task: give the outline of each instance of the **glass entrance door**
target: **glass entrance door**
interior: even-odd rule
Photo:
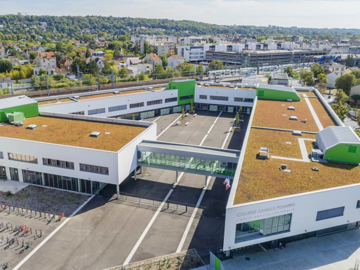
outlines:
[[[5,167],[1,166],[0,167],[0,179],[6,180],[7,178],[6,171]]]
[[[19,176],[18,169],[14,168],[10,168],[10,176],[11,180],[18,181],[19,181]]]

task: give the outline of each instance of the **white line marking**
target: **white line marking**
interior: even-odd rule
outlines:
[[[161,118],[161,116],[160,116],[154,120],[153,123],[157,121],[157,120]]]
[[[319,130],[320,131],[324,129],[318,117],[309,100],[306,94],[304,94],[304,97],[306,102],[313,117],[316,123]]]
[[[178,120],[181,116],[180,114],[173,122],[160,133],[157,137],[157,139],[166,131],[177,121],[178,121]]]
[[[305,140],[309,140],[314,141],[316,140],[308,139],[298,138],[300,148],[302,156],[302,158],[304,161],[308,161],[309,159],[309,152],[308,154],[306,146],[305,144]]]
[[[200,144],[198,145],[201,146],[202,146],[206,139],[209,135],[211,131],[215,125],[220,116],[221,116],[222,112],[221,110],[219,114],[216,118],[214,122],[209,129],[205,136],[202,140]]]
[[[197,212],[201,204],[203,198],[207,189],[207,187],[204,187],[200,196],[197,202],[189,221],[181,239],[181,240],[176,251],[176,253],[181,252],[182,249],[187,237],[193,222]],[[229,129],[227,134],[221,147],[221,149],[225,149],[224,148],[231,132],[231,128],[232,129],[235,122],[235,119],[234,119]],[[207,178],[207,182],[208,184],[211,178],[210,176]]]
[[[265,251],[267,251],[261,244],[257,244]]]
[[[174,190],[174,189],[178,184],[180,180],[184,174],[184,172],[181,172],[176,182],[173,186],[173,188],[169,191],[167,195],[160,205],[152,218],[143,232],[135,245],[126,259],[123,265],[125,265],[129,264],[132,258],[141,244],[146,235],[155,221],[160,212],[163,208],[164,205],[167,201]],[[177,119],[164,130],[158,137],[162,135],[162,133],[168,129],[181,115],[177,118]],[[207,137],[212,128],[214,124],[210,127],[210,128],[208,132],[206,133],[205,137]],[[222,110],[214,122],[215,124],[218,119],[222,112]],[[204,139],[200,144],[199,147],[203,143]],[[200,201],[199,205],[202,202]],[[196,212],[194,215],[195,216]]]
[[[68,222],[69,222],[71,218],[77,214],[90,200],[94,198],[95,195],[93,195],[89,198],[80,206],[61,224],[43,241],[30,253],[14,268],[13,269],[13,270],[17,270],[29,259],[49,240]]]
[[[307,160],[300,159],[294,158],[282,157],[276,156],[271,156],[271,158],[285,160],[293,161],[302,162],[309,162],[311,161],[307,159]]]

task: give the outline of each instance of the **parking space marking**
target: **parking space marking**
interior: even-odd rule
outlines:
[[[177,186],[180,180],[184,174],[184,172],[182,172],[179,176],[176,182],[168,193],[165,198],[160,205],[154,215],[141,235],[139,239],[135,245],[126,259],[123,265],[125,265],[129,264],[132,258],[141,244],[143,240],[152,226],[160,212],[161,212],[165,204],[173,192],[175,187]],[[222,113],[222,111],[221,111],[210,128],[209,129],[204,138],[205,138],[208,136],[214,125],[217,121]],[[171,125],[181,117],[181,114],[177,119],[166,128],[158,137],[162,135]],[[203,144],[204,140],[203,138],[202,143],[201,141],[200,146]]]
[[[181,116],[180,114],[173,122],[160,133],[157,137],[157,139],[166,131],[177,121],[178,121],[178,120]]]
[[[193,222],[197,212],[199,208],[203,198],[206,192],[207,188],[208,187],[204,187],[200,196],[198,200],[191,216],[188,223],[186,228],[184,232],[180,242],[176,251],[176,253],[181,252],[182,249],[187,237]],[[232,129],[235,122],[235,119],[234,119],[230,127],[222,145],[221,149],[223,149],[225,146],[231,132],[231,128]],[[207,184],[211,178],[211,176],[210,175],[207,179]]]
[[[90,200],[94,198],[95,195],[93,195],[89,198],[80,206],[61,224],[47,237],[31,252],[17,265],[13,268],[13,270],[17,270],[28,260],[38,251],[41,247],[55,235],[66,223],[70,221],[70,219],[78,213]]]

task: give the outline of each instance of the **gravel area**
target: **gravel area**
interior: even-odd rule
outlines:
[[[89,198],[89,195],[85,195],[73,193],[69,192],[33,186],[29,186],[11,196],[6,196],[6,193],[0,192],[0,204],[3,204],[12,206],[19,207],[42,212],[59,214],[63,213],[67,216],[71,215],[81,204]]]

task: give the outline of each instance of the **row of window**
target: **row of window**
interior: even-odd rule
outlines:
[[[108,111],[111,112],[125,110],[127,109],[127,105],[119,105],[117,106],[113,106],[108,108]],[[107,109],[103,108],[99,108],[97,109],[93,109],[88,111],[88,115],[91,115],[105,113]],[[143,107],[145,106],[144,102],[140,102],[138,103],[134,103],[129,105],[130,109],[134,108]],[[147,106],[149,106],[163,103],[162,99],[158,99],[160,100],[147,101]],[[177,102],[177,97],[173,97],[175,98],[166,98],[164,103]],[[84,115],[84,111],[80,111],[78,112],[74,112],[70,114],[73,114]],[[187,99],[191,99],[194,97],[192,96],[188,96],[180,98],[182,100]]]
[[[70,169],[74,169],[74,162],[43,158],[43,165],[47,166],[51,166]],[[108,175],[109,171],[108,167],[97,166],[93,165],[85,164],[80,163],[80,171],[90,172],[95,173]],[[37,157],[26,155],[10,153],[8,155],[10,160],[32,163],[33,163],[37,164],[38,162]]]
[[[229,97],[223,96],[213,96],[211,95],[209,96],[210,100],[214,100],[227,101],[229,100]],[[254,99],[248,98],[244,98],[234,97],[234,101],[237,102],[254,102]],[[207,99],[207,95],[199,95],[199,99]]]
[[[184,100],[193,99],[193,95],[187,95],[189,96],[184,96],[180,97],[180,100]]]
[[[44,158],[43,159],[43,165],[58,167],[70,169],[74,169],[74,162],[71,162],[59,160]]]

